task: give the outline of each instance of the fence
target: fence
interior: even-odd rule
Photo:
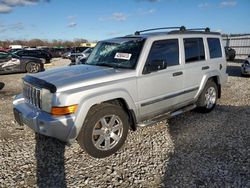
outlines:
[[[250,34],[244,34],[240,35],[224,35],[223,38],[224,46],[228,46],[234,49],[235,49],[236,53],[236,59],[244,59],[250,55]]]

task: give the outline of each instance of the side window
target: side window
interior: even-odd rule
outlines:
[[[36,50],[38,51],[33,51],[37,54],[40,55],[44,55],[44,53],[40,50]]]
[[[32,50],[29,50],[28,53],[28,55],[33,56],[37,55],[36,54],[36,52]]]
[[[23,53],[20,55],[28,56],[29,55],[29,51],[25,50],[21,52]]]
[[[166,62],[168,67],[172,66],[179,65],[179,50],[178,39],[167,39],[169,40],[156,41],[153,43],[151,49],[149,53],[148,58],[146,63],[150,63],[156,60],[162,60]]]
[[[188,63],[204,60],[205,60],[205,54],[203,40],[202,38],[188,38],[184,39],[185,57],[185,62]]]
[[[24,51],[18,51],[16,54],[20,56],[25,55]]]
[[[4,59],[8,57],[8,53],[4,52],[0,52],[0,59]]]
[[[218,38],[207,38],[207,39],[209,50],[211,60],[213,58],[218,58],[222,57],[222,53],[220,41]]]

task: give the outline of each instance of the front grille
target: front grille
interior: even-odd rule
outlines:
[[[25,82],[23,84],[23,95],[25,99],[26,102],[33,105],[38,108],[41,108],[41,89],[40,89],[29,84]]]

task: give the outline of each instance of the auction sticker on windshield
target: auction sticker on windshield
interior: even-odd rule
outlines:
[[[128,53],[116,53],[114,58],[117,59],[131,60],[130,59],[132,55],[133,54]]]

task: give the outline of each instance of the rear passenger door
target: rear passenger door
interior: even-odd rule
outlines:
[[[150,74],[144,73],[137,79],[138,91],[138,96],[140,108],[140,114],[143,119],[151,118],[150,117],[161,113],[173,107],[182,100],[181,92],[180,92],[183,86],[183,78],[182,65],[180,64],[179,39],[168,39],[166,40],[162,40],[154,41],[152,45],[145,64],[144,69],[149,64],[156,61],[163,61],[167,63],[167,68],[159,71],[148,73]]]
[[[204,74],[204,71],[208,71],[209,67],[206,63],[205,50],[203,37],[199,37],[193,38],[195,37],[185,38],[184,36],[183,40],[184,52],[183,62],[184,60],[184,83],[183,100],[187,102],[190,101],[190,102],[195,99],[194,98],[197,93],[202,79]]]

